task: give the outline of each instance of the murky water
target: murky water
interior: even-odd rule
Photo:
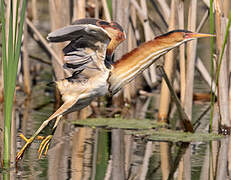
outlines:
[[[127,130],[121,130],[115,129],[111,130],[99,128],[76,127],[64,119],[64,123],[60,125],[49,149],[47,157],[42,157],[39,161],[37,150],[41,141],[37,140],[32,144],[30,148],[25,154],[23,159],[19,162],[17,170],[12,168],[9,176],[4,176],[2,171],[0,179],[50,179],[58,180],[69,179],[125,179],[152,179],[156,180],[161,179],[177,179],[181,177],[184,179],[208,179],[208,177],[215,177],[215,179],[224,179],[228,178],[229,167],[228,162],[229,139],[225,138],[219,141],[207,142],[201,142],[185,143],[179,142],[175,143],[171,142],[164,142],[146,141],[144,137],[130,135]],[[39,110],[24,107],[24,112],[18,113],[17,125],[20,132],[24,132],[28,138],[41,124],[41,119],[46,119],[53,107],[52,103],[48,102],[39,106]],[[17,137],[17,151],[25,143],[18,137]],[[51,126],[44,131],[43,135],[49,134]],[[30,105],[30,101],[28,104],[23,105]]]
[[[230,161],[229,157],[229,138],[227,137],[218,141],[185,143],[179,142],[175,142],[147,141],[146,136],[135,135],[128,130],[81,127],[74,126],[71,122],[64,118],[57,130],[49,148],[48,155],[39,159],[37,151],[41,142],[40,140],[36,140],[26,152],[23,159],[18,163],[18,167],[13,169],[9,172],[0,172],[0,179],[31,179],[35,180],[40,179],[58,180],[71,179],[81,180],[89,179],[93,180],[112,179],[154,180],[163,179],[202,179],[227,179],[231,168],[228,162]],[[39,87],[35,87],[33,95],[29,100],[21,98],[20,91],[17,96],[16,121],[17,134],[21,132],[27,136],[25,137],[30,137],[41,124],[52,112],[54,107],[52,94],[50,88],[43,84]],[[205,133],[208,129],[209,113],[206,109],[210,103],[202,102],[204,103],[195,103],[193,109],[194,122],[203,114],[198,127],[197,131]],[[22,146],[25,142],[17,135],[16,140],[16,151],[19,151]],[[52,128],[52,124],[41,133],[48,136]]]

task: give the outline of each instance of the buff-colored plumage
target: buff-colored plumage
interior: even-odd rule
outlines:
[[[51,120],[57,118],[53,130],[52,134],[44,139],[39,149],[40,158],[42,153],[46,154],[50,141],[62,115],[81,109],[89,105],[94,98],[108,94],[112,95],[118,92],[124,85],[128,83],[158,59],[163,54],[185,42],[200,37],[208,37],[212,35],[195,33],[183,30],[172,31],[143,44],[125,55],[115,63],[110,59],[112,54],[115,49],[126,37],[124,32],[121,26],[115,22],[109,23],[105,21],[94,19],[83,19],[77,21],[72,25],[60,29],[48,35],[48,40],[52,42],[56,42],[71,41],[64,49],[64,68],[70,72],[72,76],[65,79],[57,81],[56,84],[62,96],[64,103],[59,109],[46,120],[30,139],[26,139],[23,135],[21,135],[27,142],[17,155],[16,159],[19,160],[28,146],[33,142],[35,138],[46,126]]]

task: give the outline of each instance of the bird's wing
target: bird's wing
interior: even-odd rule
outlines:
[[[65,63],[63,67],[72,73],[81,72],[85,69],[89,68],[101,70],[105,70],[106,50],[109,43],[111,39],[107,32],[102,28],[98,26],[90,24],[79,24],[75,25],[71,25],[57,30],[49,34],[47,38],[50,42],[58,42],[71,41],[63,50],[65,56],[64,59]]]

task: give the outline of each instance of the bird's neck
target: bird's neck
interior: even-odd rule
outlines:
[[[142,72],[152,64],[162,55],[166,54],[167,52],[175,47],[183,43],[181,42],[180,42],[176,44],[169,44],[168,42],[161,38],[154,38],[156,39],[150,41],[143,44],[137,48],[126,54],[114,64],[113,65],[113,69],[111,70],[111,74],[108,80],[108,81],[110,85],[109,89],[112,94],[114,94],[120,90],[121,88],[132,80],[139,74]]]

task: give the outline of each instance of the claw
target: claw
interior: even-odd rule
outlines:
[[[39,158],[40,159],[43,153],[46,157],[46,155],[48,150],[49,145],[53,135],[50,135],[46,137],[41,143],[38,151],[39,155],[38,159]]]

